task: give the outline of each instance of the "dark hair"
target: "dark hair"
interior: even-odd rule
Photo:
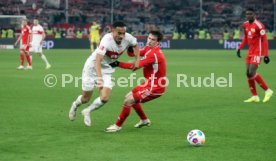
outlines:
[[[119,27],[126,27],[125,23],[121,22],[122,21],[118,21],[114,23],[113,23],[112,27],[114,28]]]
[[[163,39],[163,35],[160,31],[156,30],[152,30],[154,31],[150,31],[149,34],[151,34],[157,37],[157,41],[159,42]]]
[[[246,9],[246,11],[250,11],[255,13],[255,10],[252,8],[250,7]]]

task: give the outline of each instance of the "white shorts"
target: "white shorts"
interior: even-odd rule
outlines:
[[[93,90],[97,83],[97,77],[96,72],[94,67],[94,63],[90,63],[88,58],[88,61],[85,63],[82,74],[82,90],[85,91],[93,91]],[[112,74],[110,73],[102,73],[102,75],[104,83],[103,85],[104,87],[112,89],[113,85],[112,80]]]
[[[32,45],[30,49],[31,52],[38,53],[42,53],[42,45]]]

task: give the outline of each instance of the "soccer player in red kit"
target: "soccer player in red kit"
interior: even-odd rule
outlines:
[[[136,112],[140,116],[140,121],[133,127],[140,128],[146,126],[150,126],[150,122],[142,108],[140,103],[144,103],[150,101],[159,97],[163,95],[165,91],[166,81],[166,63],[164,55],[160,49],[159,44],[163,37],[162,33],[158,31],[151,31],[147,39],[147,46],[140,50],[140,56],[143,56],[139,63],[139,68],[143,68],[143,73],[145,78],[145,82],[135,88],[125,96],[124,104],[123,104],[121,112],[115,124],[110,126],[104,130],[107,132],[115,132],[120,131],[124,122],[129,115],[132,106]],[[119,66],[121,68],[129,69],[133,69],[134,64],[121,62],[116,61],[116,62],[109,64],[113,67]]]
[[[251,97],[243,102],[259,102],[260,100],[258,95],[257,94],[255,83],[256,81],[265,91],[265,96],[263,100],[263,102],[268,102],[271,97],[273,94],[273,90],[269,89],[267,85],[263,79],[260,74],[257,73],[258,66],[260,65],[262,57],[264,57],[264,63],[269,64],[270,60],[268,56],[268,43],[266,35],[265,26],[259,21],[255,18],[255,13],[253,9],[249,7],[246,11],[246,16],[247,20],[249,20],[244,23],[244,38],[237,51],[237,56],[241,58],[240,51],[244,46],[247,42],[249,47],[249,48],[246,60],[247,75],[249,87],[252,94],[252,97]]]
[[[20,54],[20,58],[21,62],[19,67],[17,68],[20,69],[24,69],[24,57],[25,55],[28,62],[27,70],[28,69],[32,69],[31,58],[29,54],[30,43],[31,29],[29,25],[28,27],[27,20],[28,19],[22,19],[22,22],[21,33],[16,42],[15,41],[15,45],[16,47],[19,42],[21,39]]]

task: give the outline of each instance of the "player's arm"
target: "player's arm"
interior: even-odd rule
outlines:
[[[139,48],[138,43],[134,46],[133,47],[133,51],[135,56],[135,60],[134,65],[132,70],[135,70],[139,68],[140,55],[140,51]]]
[[[40,43],[42,46],[42,43],[45,39],[46,37],[46,35],[43,29],[42,34],[42,38]]]
[[[14,45],[15,46],[17,46],[18,42],[21,40],[22,36],[22,34],[20,34],[20,35],[16,41]]]
[[[101,89],[103,86],[103,82],[101,68],[101,63],[103,59],[104,56],[99,54],[96,55],[95,65],[95,69],[97,77],[97,86]]]
[[[260,31],[261,40],[262,52],[261,54],[264,56],[264,61],[267,65],[270,61],[270,60],[268,56],[268,42],[265,30],[265,28],[262,28]]]
[[[244,26],[244,36],[242,41],[240,45],[237,50],[237,55],[240,59],[241,58],[240,51],[245,45],[247,42],[247,34]]]
[[[29,32],[28,37],[28,42],[27,46],[31,46],[32,36],[33,38],[33,33],[31,29],[31,28],[28,27],[28,31],[29,29],[28,34]]]
[[[134,53],[133,48],[131,45],[129,48],[128,46],[127,52],[128,56],[133,57],[134,57]],[[145,48],[140,49],[140,56],[144,56],[145,54],[148,50],[147,46],[143,47]]]
[[[244,47],[247,42],[247,35],[245,31],[244,32],[244,36],[242,41],[239,47],[237,48],[240,50]]]
[[[32,37],[33,39],[33,34],[31,32],[28,36],[28,42],[27,46],[30,46],[31,48]]]
[[[142,58],[139,62],[138,68],[142,68],[151,64],[154,64],[156,60],[155,61],[155,56],[153,55],[147,55],[146,57]],[[133,63],[122,62],[116,61],[112,63],[109,65],[113,67],[117,67],[117,66],[124,69],[133,69],[134,65]]]
[[[101,41],[99,46],[96,50],[95,52],[96,52],[95,69],[97,77],[97,85],[99,89],[103,88],[103,82],[102,73],[101,62],[103,61],[104,57],[104,56],[106,53],[106,47],[108,46],[109,42],[109,41],[105,36]]]

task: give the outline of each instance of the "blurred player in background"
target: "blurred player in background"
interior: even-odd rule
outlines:
[[[255,81],[265,90],[265,96],[263,100],[263,102],[268,102],[271,97],[273,94],[273,90],[269,89],[267,85],[261,76],[257,72],[257,70],[261,62],[262,57],[264,57],[264,63],[267,64],[271,61],[270,60],[268,56],[268,42],[267,40],[265,27],[260,21],[256,20],[255,15],[256,17],[255,12],[252,8],[248,8],[246,11],[246,16],[247,20],[249,20],[244,23],[244,38],[237,51],[237,56],[241,58],[240,51],[244,46],[247,42],[249,47],[248,53],[246,59],[246,70],[248,81],[249,87],[252,95],[253,96],[243,102],[259,102],[260,100],[256,90]]]
[[[100,30],[101,28],[99,24],[96,24],[98,23],[94,20],[90,28],[90,35],[89,37],[91,50],[93,53],[94,49],[96,48],[100,41]],[[94,46],[95,44],[95,47]]]
[[[21,39],[20,48],[20,61],[21,59],[20,65],[17,69],[21,70],[24,69],[24,58],[26,55],[26,57],[28,64],[27,68],[25,69],[32,69],[31,56],[29,54],[30,42],[31,30],[30,26],[28,26],[27,22],[28,20],[24,18],[22,20],[21,33],[14,45],[17,46]]]
[[[39,20],[38,19],[34,19],[33,22],[32,32],[31,39],[31,45],[30,52],[33,52],[38,54],[44,62],[46,66],[46,69],[49,69],[51,66],[48,61],[45,55],[43,54],[42,49],[42,43],[46,36],[43,27],[39,24]]]
[[[135,88],[125,96],[124,104],[123,104],[121,112],[115,124],[108,127],[105,131],[108,132],[115,132],[120,131],[124,122],[129,115],[132,107],[133,107],[136,112],[139,116],[141,120],[133,127],[140,128],[144,126],[150,126],[151,122],[147,117],[142,108],[140,103],[144,103],[158,98],[164,94],[166,85],[166,63],[164,55],[161,50],[159,46],[160,42],[163,37],[161,32],[157,31],[151,31],[147,39],[147,46],[140,50],[140,56],[144,56],[140,60],[138,68],[143,68],[143,73],[145,78],[145,82]],[[119,67],[127,69],[133,69],[133,63],[125,63],[116,61],[110,64],[113,67],[119,66]]]
[[[84,66],[82,76],[82,94],[73,102],[69,112],[69,119],[73,121],[76,117],[76,112],[78,107],[83,104],[88,103],[93,93],[94,87],[97,86],[100,92],[100,96],[95,99],[91,105],[90,105],[81,112],[84,117],[84,122],[86,126],[91,126],[90,112],[94,110],[98,109],[104,105],[109,99],[111,93],[112,87],[112,74],[115,70],[109,64],[117,60],[128,46],[134,46],[134,53],[136,57],[135,65],[133,69],[137,68],[139,63],[139,49],[137,41],[135,37],[128,33],[126,33],[126,25],[122,22],[115,22],[113,25],[112,32],[105,35],[102,39],[99,46],[90,56],[87,60]]]

